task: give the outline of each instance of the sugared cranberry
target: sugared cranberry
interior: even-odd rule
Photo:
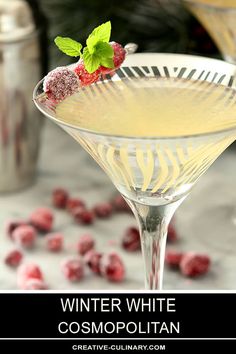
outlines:
[[[141,249],[141,244],[139,230],[135,227],[129,227],[126,231],[123,237],[122,242],[122,247],[126,250],[131,252],[136,251]]]
[[[44,207],[43,207],[36,209],[30,216],[30,221],[32,225],[42,232],[50,232],[52,228],[53,222],[53,215],[52,211],[48,208]]]
[[[80,223],[80,219],[81,215],[84,211],[85,209],[86,211],[86,208],[82,206],[78,206],[71,210],[71,214],[73,215],[75,221],[79,223]]]
[[[44,78],[44,82],[43,87],[44,91],[47,95],[49,99],[56,102],[60,102],[61,101],[68,96],[72,95],[74,92],[78,91],[79,87],[79,81],[77,75],[73,72],[75,71],[71,70],[67,67],[59,67],[49,72],[47,76]]]
[[[102,256],[100,265],[101,273],[107,280],[114,282],[120,282],[124,280],[125,272],[125,268],[123,263],[119,255],[113,252],[112,253],[106,254]]]
[[[47,290],[48,288],[47,284],[43,281],[44,280],[33,278],[31,278],[26,280],[24,290]]]
[[[65,277],[69,280],[73,282],[79,281],[83,278],[84,274],[84,266],[82,261],[78,258],[72,258],[64,261],[63,260],[62,267],[62,271]]]
[[[166,264],[168,264],[168,266],[175,268],[179,268],[180,263],[183,256],[183,253],[174,251],[172,250],[168,250],[166,251],[165,260]]]
[[[110,42],[110,44],[112,47],[114,51],[114,54],[113,59],[114,65],[116,69],[122,64],[125,58],[126,52],[122,45],[118,43],[113,41],[114,42]]]
[[[19,245],[25,248],[31,248],[34,246],[36,238],[36,232],[35,228],[29,225],[24,225],[16,227],[12,234],[12,239]]]
[[[56,188],[58,189],[53,190],[52,195],[52,202],[53,206],[57,208],[64,209],[66,207],[67,201],[69,196],[67,191],[65,189],[61,188]]]
[[[81,224],[87,224],[85,225],[92,224],[94,221],[94,213],[91,211],[86,209],[82,209],[75,215],[74,216],[76,221]]]
[[[33,263],[23,263],[23,264],[19,266],[17,273],[17,283],[19,288],[24,290],[26,286],[26,282],[30,279],[36,279],[44,281],[43,280],[43,274],[40,268],[37,264]]]
[[[121,195],[118,195],[112,200],[112,204],[115,210],[119,212],[131,212],[131,210],[129,206]]]
[[[100,264],[102,256],[102,253],[100,253],[92,249],[86,253],[84,257],[84,261],[88,266],[91,270],[93,272],[96,274],[101,274]]]
[[[103,66],[100,67],[100,72],[103,74],[107,74],[117,69],[118,69],[125,59],[126,53],[125,49],[119,43],[113,42],[108,43],[110,44],[114,51],[113,61],[114,65],[114,69],[107,68]]]
[[[94,72],[93,73],[89,73],[85,68],[83,60],[79,60],[78,64],[75,66],[74,70],[75,72],[78,76],[80,81],[80,85],[83,86],[91,85],[93,83],[99,80],[100,76],[100,69],[98,69]]]
[[[9,236],[12,240],[12,234],[15,229],[19,226],[27,225],[27,222],[23,220],[10,220],[6,222],[5,229],[7,236]]]
[[[210,264],[210,259],[208,255],[193,253],[194,252],[189,252],[185,254],[184,254],[180,262],[180,269],[182,274],[189,277],[195,277],[204,274],[209,270]]]
[[[23,256],[22,252],[20,250],[14,249],[16,250],[12,250],[6,255],[5,259],[5,263],[10,266],[15,267],[16,267],[21,263]]]
[[[102,218],[106,218],[110,216],[112,214],[113,208],[111,204],[112,203],[106,202],[98,204],[92,209],[97,217]]]
[[[67,210],[73,214],[73,212],[76,208],[80,207],[84,208],[86,207],[85,203],[82,199],[78,198],[68,198],[66,205]]]
[[[177,233],[173,224],[174,223],[170,223],[168,227],[167,237],[167,241],[170,242],[175,242],[177,239]]]
[[[89,234],[85,234],[83,235],[82,235],[77,243],[76,248],[77,248],[77,252],[81,255],[83,255],[90,250],[94,248],[95,242],[93,237]]]
[[[64,237],[63,236],[61,233],[51,233],[46,235],[46,246],[48,250],[54,252],[58,252],[62,250],[63,246]]]

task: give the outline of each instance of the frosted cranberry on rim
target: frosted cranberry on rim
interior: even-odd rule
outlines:
[[[59,67],[51,71],[44,79],[43,87],[48,99],[56,103],[59,103],[67,97],[80,90],[83,86],[87,86],[95,83],[106,75],[108,74],[113,75],[115,71],[120,67],[128,53],[135,51],[137,46],[134,44],[128,44],[125,48],[119,43],[112,41],[110,43],[111,29],[111,23],[109,21],[95,28],[86,40],[86,46],[83,48],[82,44],[68,37],[61,37],[59,36],[55,38],[55,43],[62,52],[71,57],[77,58],[80,57],[78,61],[69,66]]]

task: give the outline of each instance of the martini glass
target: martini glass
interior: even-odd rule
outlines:
[[[208,32],[218,47],[224,59],[230,63],[236,64],[236,0],[183,0],[189,10],[202,24]],[[224,228],[227,229],[227,236],[229,241],[222,244],[221,237],[214,237],[215,239],[214,244],[214,248],[223,250],[223,251],[228,252],[228,244],[235,244],[235,236],[236,214],[235,202],[232,198],[232,203],[228,197],[227,200],[227,204],[216,206],[216,205],[209,210],[207,214],[207,218],[202,218],[202,222],[206,225],[214,224],[217,220],[219,225],[224,225]],[[209,236],[208,243],[212,237],[211,232],[209,232]],[[220,228],[217,228],[219,236],[221,235]],[[231,162],[235,165],[235,160]],[[215,229],[213,232],[215,236]]]
[[[202,24],[206,29],[218,47],[226,61],[236,64],[236,0],[183,0],[187,7],[195,16]]]
[[[186,55],[145,53],[129,55],[124,64],[112,77],[108,76],[100,82],[83,88],[57,105],[48,99],[43,92],[43,80],[36,86],[33,96],[36,105],[41,112],[60,126],[82,145],[108,175],[118,190],[124,197],[130,206],[137,220],[140,231],[143,257],[145,269],[145,281],[146,289],[161,289],[162,285],[165,248],[168,224],[175,211],[190,192],[195,183],[214,161],[236,138],[236,93],[232,88],[236,69],[234,65],[217,60]]]

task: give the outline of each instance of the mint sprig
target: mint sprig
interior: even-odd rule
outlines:
[[[98,42],[101,42],[108,43],[110,39],[111,33],[111,22],[109,21],[95,28],[89,36],[86,42],[87,45],[90,53],[92,53],[94,49]]]
[[[64,53],[70,56],[83,58],[85,68],[90,74],[94,72],[98,69],[100,65],[104,66],[108,68],[114,68],[113,58],[114,54],[114,49],[110,46],[109,42],[111,34],[111,22],[109,21],[102,24],[94,29],[89,36],[86,41],[86,48],[85,46],[82,52],[82,45],[78,42],[74,40],[67,37],[56,37],[55,42],[59,49]]]
[[[112,59],[114,54],[114,51],[112,47],[107,43],[100,41],[99,40],[93,48],[92,53],[89,49],[89,47],[85,47],[83,51],[83,57],[84,63],[86,70],[90,73],[92,73],[98,69],[100,65],[111,68],[114,68],[114,64]]]
[[[82,44],[68,37],[63,37],[57,36],[54,41],[57,46],[61,51],[69,56],[76,57],[77,57],[81,56]]]
[[[88,47],[85,47],[83,51],[83,59],[86,70],[90,73],[92,73],[96,71],[100,65],[100,60],[99,56],[96,55],[96,53],[92,54],[89,53]]]

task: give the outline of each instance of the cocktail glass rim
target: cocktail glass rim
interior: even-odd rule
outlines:
[[[46,116],[50,119],[57,123],[57,124],[69,127],[83,132],[99,136],[102,136],[111,138],[115,138],[123,140],[131,140],[129,139],[138,140],[169,140],[188,139],[207,136],[216,135],[229,132],[230,131],[236,130],[236,126],[211,132],[186,135],[170,136],[126,136],[111,134],[100,132],[99,133],[92,130],[86,129],[70,123],[65,122],[43,110],[43,109],[37,101],[39,97],[37,93],[40,87],[43,84],[44,78],[38,82],[33,91],[33,100],[38,109]],[[236,65],[230,63],[226,63],[225,61],[217,59],[200,56],[186,54],[166,53],[134,53],[135,56],[139,55],[146,56],[144,55],[164,56],[162,55],[170,56],[187,57],[204,59],[209,61],[210,60],[216,63],[224,63],[224,64],[235,68],[235,75],[236,73]],[[214,85],[225,86],[223,85],[214,83]],[[148,77],[155,78],[155,75]],[[236,88],[230,88],[236,90]],[[67,66],[70,67],[70,65]]]
[[[138,222],[142,241],[143,256],[145,265],[145,278],[146,288],[154,290],[161,289],[164,263],[165,242],[166,238],[168,225],[173,214],[188,194],[191,188],[186,191],[171,199],[163,199],[167,202],[164,204],[153,204],[148,201],[143,202],[139,199],[134,199],[120,190],[130,206]],[[139,61],[138,59],[135,65],[141,67],[148,64],[145,61],[145,56],[155,55],[155,60],[162,59],[164,61],[156,63],[161,66],[165,67],[166,63],[163,59],[171,56],[175,65],[171,65],[172,70],[177,66],[178,59],[180,59],[180,65],[187,66],[190,59],[196,60],[196,67],[188,65],[193,71],[199,66],[203,68],[202,72],[207,74],[205,79],[200,80],[201,75],[194,80],[197,81],[205,81],[208,76],[208,71],[217,74],[211,81],[207,80],[210,84],[219,75],[224,76],[230,87],[235,82],[231,80],[236,74],[236,66],[221,60],[197,56],[182,54],[160,53],[138,53],[131,56],[142,56],[143,64],[136,65]],[[107,134],[83,129],[76,125],[66,123],[52,116],[38,105],[37,98],[38,89],[42,84],[42,80],[37,85],[34,91],[34,100],[37,106],[43,114],[61,126],[68,127],[88,135],[92,134],[97,137],[104,138],[117,139],[121,141],[126,139],[135,143],[144,140],[146,142],[162,140],[167,140],[174,141],[192,139],[200,139],[206,137],[213,137],[233,132],[236,137],[236,125],[227,129],[205,133],[201,133],[193,135],[181,136],[160,137],[156,136],[152,137],[134,137],[122,136],[111,134]],[[216,72],[213,65],[218,63],[218,72]],[[133,64],[129,65],[127,59],[126,67],[132,68]],[[200,60],[209,64],[204,67],[203,62],[200,66]],[[228,81],[226,74],[230,74],[230,81]],[[155,193],[152,198],[158,198]],[[233,136],[228,142],[232,142]],[[187,78],[190,81],[194,79]],[[222,83],[221,79],[218,83]]]
[[[232,11],[236,11],[236,7],[229,6],[225,7],[224,5],[221,5],[206,3],[199,2],[198,0],[181,0],[186,3],[191,3],[195,5],[199,5],[200,6],[217,10],[226,11],[224,12]]]

